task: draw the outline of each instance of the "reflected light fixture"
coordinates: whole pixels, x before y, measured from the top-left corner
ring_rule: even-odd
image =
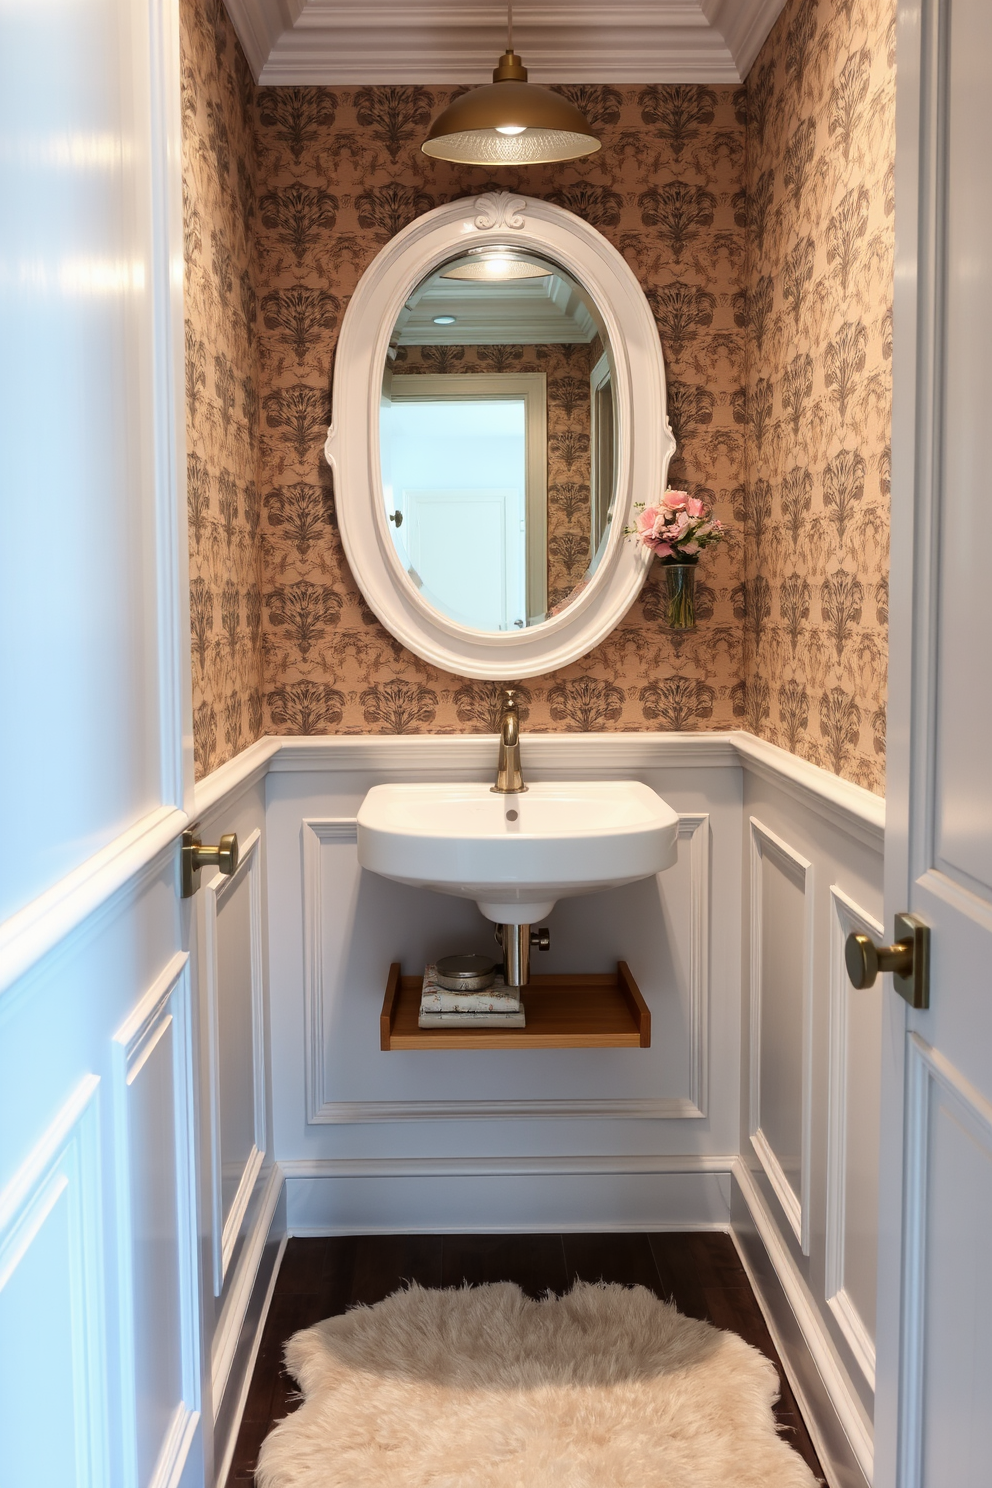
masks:
[[[438,315],[433,318],[433,324],[441,326],[451,325],[456,323],[456,317],[453,315]]]
[[[435,120],[421,149],[428,156],[464,164],[510,166],[573,160],[594,153],[602,147],[582,113],[558,94],[527,82],[527,70],[512,49],[512,5],[508,5],[508,45],[493,74],[493,84],[476,88],[456,99]]]
[[[479,253],[472,251],[469,258],[452,266],[441,274],[442,279],[492,282],[542,278],[552,275],[550,269],[518,257],[506,250],[486,249]]]

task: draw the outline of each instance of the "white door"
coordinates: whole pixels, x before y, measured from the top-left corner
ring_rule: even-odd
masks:
[[[478,487],[470,489],[403,489],[398,495],[397,508],[404,511],[409,530],[408,545],[411,563],[425,597],[451,617],[468,626],[484,630],[504,630],[525,625],[526,538],[521,487],[496,489]]]
[[[916,1012],[887,990],[884,1059],[875,1483],[882,1488],[986,1488],[992,1480],[988,1422],[992,1409],[992,637],[992,487],[988,449],[992,390],[992,131],[988,79],[992,56],[992,9],[987,0],[901,0],[897,62],[897,229],[891,639],[886,854],[887,929],[897,911],[914,910],[932,927],[930,1007]]]
[[[0,773],[3,851],[0,872],[0,1484],[13,1488],[189,1488],[204,1483],[205,1440],[192,1092],[194,984],[189,947],[189,909],[177,895],[178,842],[191,798],[185,512],[182,490],[182,257],[177,14],[151,0],[6,0],[0,11]]]

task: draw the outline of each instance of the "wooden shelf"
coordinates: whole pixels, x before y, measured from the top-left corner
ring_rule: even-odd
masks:
[[[524,1029],[479,1028],[419,1028],[418,1021],[423,976],[403,976],[400,963],[391,964],[380,1019],[381,1050],[571,1048],[650,1048],[650,1012],[625,962],[619,962],[615,973],[589,974],[533,975],[523,994],[527,1025]]]

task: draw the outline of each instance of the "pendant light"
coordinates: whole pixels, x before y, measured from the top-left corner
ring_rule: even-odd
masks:
[[[512,5],[508,5],[508,46],[493,74],[493,84],[477,88],[453,101],[433,123],[421,150],[428,156],[464,164],[487,166],[511,166],[573,160],[593,153],[602,147],[582,113],[558,94],[527,82],[527,70],[512,49]]]

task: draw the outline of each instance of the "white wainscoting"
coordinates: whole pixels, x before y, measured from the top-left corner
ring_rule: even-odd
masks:
[[[62,1482],[75,1488],[103,1488],[109,1481],[107,1384],[98,1118],[99,1078],[91,1074],[80,1083],[0,1196],[0,1449],[5,1480],[18,1485],[35,1481]],[[48,1417],[59,1428],[41,1441],[35,1428],[34,1399],[43,1381]]]
[[[877,1255],[877,1221],[880,989],[858,993],[847,982],[842,943],[849,928],[880,932],[884,803],[762,742],[742,742],[744,818],[751,822],[744,924],[750,980],[744,1035],[741,1157],[735,1170],[734,1230],[750,1263],[759,1297],[797,1397],[803,1405],[831,1488],[863,1488],[872,1475],[874,1280]],[[769,1109],[787,1113],[780,1134],[770,1130]]]
[[[201,943],[201,994],[207,1010],[210,1105],[210,1152],[214,1293],[220,1295],[266,1153],[266,1088],[262,902],[261,831],[256,827],[243,843],[236,872],[230,877],[217,873],[200,887]]]
[[[749,1111],[749,1133],[752,1146],[804,1254],[809,1253],[812,998],[812,863],[752,815],[750,819],[750,899],[751,937]]]
[[[874,1391],[875,1369],[874,1321],[876,1280],[873,1247],[857,1246],[859,1236],[874,1237],[877,1223],[879,1133],[879,1073],[881,1065],[882,985],[858,991],[851,986],[844,960],[844,945],[849,933],[863,933],[884,945],[884,926],[835,885],[831,886],[830,991],[827,1114],[827,1169],[824,1295],[870,1387]],[[852,1249],[861,1265],[852,1277],[849,1259]],[[848,1233],[855,1244],[848,1248]]]
[[[667,988],[679,998],[683,1037],[684,1094],[633,1099],[602,1097],[564,1099],[538,1096],[520,1099],[426,1099],[336,1100],[331,1097],[327,1045],[337,1002],[347,997],[349,979],[355,975],[351,962],[341,960],[353,931],[358,878],[355,817],[302,820],[305,1033],[307,1122],[321,1124],[406,1120],[525,1119],[556,1117],[687,1119],[706,1117],[708,1093],[709,958],[709,813],[689,813],[679,816],[679,866],[656,879],[669,936],[666,951],[672,966]],[[426,896],[428,905],[450,917],[451,933],[483,939],[486,933],[471,905],[446,896]],[[382,883],[381,891],[416,916],[423,896],[390,895],[390,886]],[[563,905],[565,913],[587,914],[591,896],[576,909]]]
[[[900,1387],[900,1488],[934,1488],[944,1481],[944,1464],[953,1460],[967,1481],[979,1483],[987,1476],[987,1399],[962,1400],[959,1393],[947,1394],[943,1380],[988,1380],[992,1357],[992,1276],[984,1259],[979,1265],[973,1236],[992,1234],[992,1104],[943,1056],[913,1032],[908,1039],[906,1185],[904,1206],[904,1324]],[[941,1367],[955,1359],[955,1369]],[[973,1364],[962,1368],[962,1356]]]
[[[200,1407],[200,1324],[198,1298],[198,1241],[189,956],[178,952],[117,1032],[113,1041],[113,1084],[115,1113],[120,1355],[125,1394],[122,1404],[123,1457],[126,1488],[173,1488],[181,1478],[198,1423]]]

